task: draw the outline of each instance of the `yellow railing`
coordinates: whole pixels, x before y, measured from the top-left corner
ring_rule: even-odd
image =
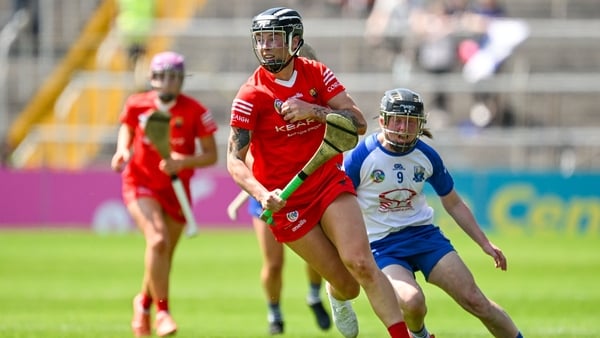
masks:
[[[99,69],[97,53],[109,35],[112,28],[117,9],[115,0],[106,0],[101,3],[64,58],[44,83],[10,128],[8,135],[9,145],[16,149],[13,160],[15,166],[24,168],[45,167],[67,169],[80,169],[95,157],[101,146],[100,139],[107,136],[99,132],[85,134],[84,141],[80,137],[82,126],[100,126],[99,130],[106,132],[108,126],[114,125],[116,130],[119,114],[125,99],[134,89],[133,80],[122,76],[123,82],[110,85],[105,84],[78,86],[75,82],[79,72],[119,72],[132,78],[133,74],[127,71],[126,56],[122,48],[116,48],[103,69]],[[162,19],[172,19],[175,25],[184,25],[204,4],[205,0],[157,0],[157,18]],[[169,48],[171,37],[158,34],[148,38],[147,48],[148,56]],[[56,133],[60,133],[60,142],[56,140]],[[54,135],[47,139],[48,134]]]

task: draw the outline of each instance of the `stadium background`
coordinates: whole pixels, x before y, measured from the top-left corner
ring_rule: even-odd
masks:
[[[229,222],[224,207],[237,190],[226,175],[224,159],[230,103],[238,87],[256,65],[248,40],[248,21],[255,12],[275,4],[297,7],[305,18],[305,39],[318,50],[318,56],[335,71],[369,117],[375,116],[381,92],[394,86],[407,86],[423,93],[427,104],[436,89],[451,95],[451,126],[434,132],[433,142],[458,178],[458,185],[486,229],[497,230],[580,232],[597,235],[600,227],[600,146],[600,132],[597,108],[600,104],[600,46],[600,7],[589,1],[504,0],[510,17],[523,19],[531,30],[529,36],[511,55],[503,72],[476,85],[465,82],[458,71],[435,78],[424,72],[415,71],[408,78],[398,79],[393,72],[393,57],[384,50],[365,43],[365,14],[336,7],[335,2],[281,1],[162,1],[157,1],[157,16],[147,44],[150,53],[171,48],[185,55],[188,74],[184,89],[211,108],[220,125],[218,139],[221,158],[216,168],[198,172],[194,181],[194,209],[202,226],[239,226],[249,221],[243,212],[238,222]],[[0,53],[6,66],[0,74],[3,83],[0,110],[5,165],[0,173],[3,212],[0,216],[0,227],[73,226],[122,231],[132,227],[120,204],[118,175],[109,172],[109,161],[116,139],[117,117],[124,99],[134,89],[133,74],[127,70],[125,56],[111,35],[117,10],[115,1],[80,1],[51,0],[39,2],[39,31],[33,35],[30,26],[36,16],[29,16],[29,24],[20,25],[7,1],[0,5],[0,18],[5,22]],[[513,127],[465,128],[460,122],[466,120],[473,93],[481,88],[498,93],[515,108],[516,123]],[[69,209],[59,208],[64,201],[69,201]]]
[[[281,4],[297,7],[306,18],[306,40],[316,48],[320,58],[336,72],[369,117],[373,116],[383,89],[404,85],[420,91],[429,105],[436,89],[451,95],[453,126],[434,131],[434,142],[457,180],[457,186],[490,236],[509,256],[509,273],[495,271],[488,257],[460,231],[441,210],[435,219],[454,242],[484,290],[509,311],[529,338],[600,336],[597,323],[600,294],[598,290],[600,215],[600,85],[600,7],[596,0],[505,0],[510,16],[523,19],[531,29],[529,37],[510,58],[505,72],[476,86],[465,83],[458,71],[434,78],[419,71],[401,81],[393,76],[393,58],[384,51],[367,46],[364,39],[365,19],[356,13],[340,12],[333,1],[199,0],[158,0],[158,16],[150,40],[150,53],[169,48],[184,53],[190,75],[184,88],[212,109],[221,127],[218,137],[222,157],[216,167],[198,171],[193,182],[194,210],[202,232],[193,240],[184,240],[175,262],[173,299],[181,322],[181,337],[264,337],[263,298],[259,283],[260,256],[245,212],[236,223],[226,219],[225,206],[239,192],[225,171],[224,158],[230,102],[239,86],[256,65],[247,33],[250,16],[265,8]],[[120,198],[120,177],[108,169],[115,145],[118,114],[124,99],[134,88],[133,74],[125,70],[125,57],[108,37],[116,11],[114,0],[40,0],[39,33],[33,37],[30,26],[13,19],[12,1],[0,1],[0,136],[3,141],[0,190],[0,337],[129,337],[130,296],[134,294],[142,267],[142,237],[134,231]],[[428,321],[439,337],[471,338],[489,336],[479,322],[461,311],[443,292],[424,283],[429,305]],[[290,338],[338,335],[336,331],[318,334],[307,315],[304,302],[305,285],[301,261],[290,253],[285,273],[285,305]],[[514,127],[464,128],[459,123],[467,117],[473,91],[490,90],[500,94],[515,107],[517,123]],[[355,303],[364,337],[382,336],[386,334],[364,299]]]

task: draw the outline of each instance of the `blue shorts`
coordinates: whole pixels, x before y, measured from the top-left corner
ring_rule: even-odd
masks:
[[[259,218],[263,211],[261,204],[254,198],[253,197],[249,197],[248,202],[248,213],[254,218]]]
[[[426,281],[431,271],[440,259],[448,253],[455,250],[448,238],[447,239],[438,226],[430,225],[425,226],[420,226],[408,227],[399,231],[391,233],[382,239],[372,242],[371,245],[372,252],[379,268],[382,269],[389,265],[400,265],[413,272],[422,271]]]

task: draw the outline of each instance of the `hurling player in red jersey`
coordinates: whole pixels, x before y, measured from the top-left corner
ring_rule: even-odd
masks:
[[[284,317],[281,305],[281,298],[283,286],[284,248],[282,243],[275,240],[268,224],[260,218],[262,211],[262,206],[255,198],[249,198],[248,211],[252,219],[252,223],[262,255],[262,265],[260,273],[260,278],[267,303],[267,318],[269,327],[268,331],[270,335],[279,335],[284,333],[285,328]],[[306,301],[314,316],[318,327],[323,330],[329,330],[331,326],[331,319],[325,308],[321,299],[322,277],[306,263],[306,274],[309,286]],[[316,51],[305,42],[297,55],[307,58],[317,60]],[[233,209],[228,211],[233,220],[237,215],[237,210],[241,205],[230,205]],[[252,166],[252,158],[251,153],[247,153],[246,162],[248,166]],[[238,196],[248,200],[248,194],[243,190]]]
[[[297,174],[313,155],[323,139],[326,114],[339,112],[352,118],[361,135],[366,132],[366,122],[360,110],[330,69],[322,63],[296,56],[303,43],[303,27],[301,15],[293,9],[278,7],[266,10],[252,19],[252,41],[260,66],[239,90],[232,104],[227,162],[228,169],[233,178],[242,188],[259,201],[263,208],[273,211],[273,224],[270,228],[278,241],[284,243],[300,256],[326,280],[334,324],[345,337],[356,337],[358,333],[358,322],[350,301],[359,295],[362,286],[375,312],[387,328],[391,337],[409,338],[406,326],[395,300],[396,296],[388,280],[377,267],[371,254],[362,216],[351,182],[341,168],[342,154],[338,155],[311,174],[286,202],[279,197],[280,190]],[[251,169],[246,165],[245,160],[248,150],[255,156]]]
[[[194,98],[181,93],[185,73],[183,56],[173,52],[162,52],[154,56],[150,65],[152,90],[132,95],[127,99],[120,117],[121,125],[119,130],[116,150],[111,163],[113,170],[122,172],[123,198],[130,214],[144,235],[146,243],[145,254],[145,270],[140,293],[134,299],[134,316],[132,322],[132,330],[137,337],[151,335],[150,318],[150,309],[153,301],[157,308],[155,325],[157,336],[165,336],[175,333],[177,327],[170,314],[168,301],[169,289],[169,278],[175,249],[185,224],[185,220],[171,183],[171,174],[177,174],[181,180],[190,199],[190,181],[195,169],[212,165],[217,162],[217,149],[214,135],[217,128],[210,111]],[[170,125],[171,158],[163,159],[144,134],[143,123],[148,115],[157,110],[171,114]],[[197,139],[201,149],[197,152],[196,145]]]

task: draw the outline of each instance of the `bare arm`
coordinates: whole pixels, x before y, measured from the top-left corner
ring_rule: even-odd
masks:
[[[272,210],[273,212],[277,212],[286,204],[280,197],[278,191],[268,191],[254,176],[246,163],[247,157],[251,156],[248,153],[251,136],[250,130],[235,127],[231,127],[228,143],[227,160],[227,168],[234,181],[244,190],[260,202],[263,208]],[[247,161],[251,162],[250,158]]]
[[[491,243],[476,221],[472,212],[455,190],[453,190],[445,196],[441,197],[441,202],[445,209],[452,217],[465,233],[481,247],[485,253],[493,257],[496,267],[506,271],[507,265],[506,259],[500,248]]]
[[[214,135],[199,138],[199,140],[201,151],[199,154],[191,155],[185,155],[173,152],[171,154],[171,158],[169,159],[162,160],[159,166],[161,170],[167,173],[176,173],[186,168],[197,168],[206,167],[215,164],[218,158],[218,152]]]
[[[191,166],[196,167],[203,167],[215,164],[218,158],[218,152],[216,142],[214,135],[209,135],[211,136],[206,136],[199,139],[200,146],[201,150],[201,154],[192,157]]]
[[[134,131],[127,124],[122,124],[119,129],[115,154],[113,156],[111,162],[111,167],[113,170],[118,172],[122,170],[125,165],[129,160],[131,156],[131,144],[133,140],[133,135]]]
[[[309,103],[296,98],[290,99],[283,103],[281,109],[281,113],[286,121],[295,122],[309,118],[312,118],[325,124],[327,114],[336,113],[347,117],[351,119],[357,128],[358,133],[362,135],[366,132],[367,124],[362,112],[348,93],[344,91],[333,97],[328,103],[329,108],[318,105]]]

